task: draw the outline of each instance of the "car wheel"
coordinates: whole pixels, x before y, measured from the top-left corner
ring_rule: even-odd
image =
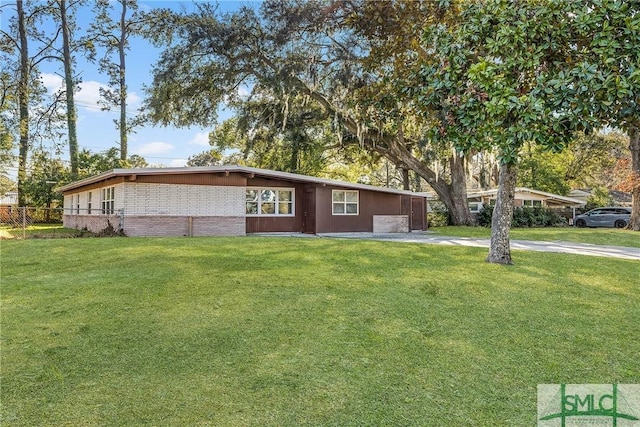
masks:
[[[575,226],[580,228],[584,228],[586,225],[586,221],[583,219],[577,219],[575,222]]]
[[[625,228],[627,224],[624,220],[618,219],[620,220],[616,220],[614,224],[615,228]]]

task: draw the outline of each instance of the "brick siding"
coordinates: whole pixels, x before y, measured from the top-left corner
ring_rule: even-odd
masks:
[[[407,215],[373,215],[373,233],[405,233],[409,232],[409,220]]]
[[[146,215],[144,216],[125,216],[124,221],[124,231],[127,236],[228,236],[245,235],[246,222],[244,217],[196,216],[198,217],[178,216],[170,216],[164,215],[158,216]]]
[[[106,229],[110,223],[113,228],[117,231],[119,227],[120,221],[119,215],[71,215],[65,214],[63,217],[63,226],[66,228],[76,229],[80,230],[85,229],[94,233],[98,233]]]

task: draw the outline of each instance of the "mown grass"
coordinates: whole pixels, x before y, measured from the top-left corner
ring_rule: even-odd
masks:
[[[514,251],[515,266],[506,267],[485,263],[486,249],[327,239],[245,237],[241,238],[143,238],[0,241],[2,291],[1,398],[3,426],[137,426],[141,425],[168,426],[390,426],[527,426],[536,424],[536,386],[541,383],[638,383],[640,368],[637,328],[640,323],[640,295],[637,261],[558,254]]]
[[[611,228],[588,228],[560,227],[558,228],[512,228],[510,231],[510,238],[514,240],[557,241],[566,241],[571,242],[613,246],[640,247],[640,233],[629,230],[623,230]],[[447,236],[481,238],[490,238],[492,229],[483,227],[447,226],[445,227],[436,227],[429,229],[439,235]]]

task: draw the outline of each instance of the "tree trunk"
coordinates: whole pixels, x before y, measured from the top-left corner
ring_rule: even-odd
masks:
[[[632,196],[632,214],[627,228],[636,231],[640,231],[640,128],[636,126],[631,126],[629,129],[630,147],[632,162],[632,177],[633,181]]]
[[[502,264],[512,264],[509,235],[513,215],[516,178],[517,178],[517,169],[515,164],[503,164],[500,169],[498,190],[496,204],[493,213],[492,219],[491,242],[487,262]]]
[[[61,21],[61,26],[63,38],[63,58],[65,81],[66,105],[67,115],[68,137],[71,173],[74,178],[78,176],[78,145],[76,123],[76,112],[74,98],[75,85],[73,80],[72,67],[72,59],[70,49],[70,33],[67,18],[67,10],[65,0],[59,0],[59,4]]]
[[[26,179],[26,167],[28,159],[29,141],[29,76],[30,72],[28,50],[28,45],[25,21],[25,14],[22,0],[18,0],[16,4],[17,8],[18,30],[19,34],[20,64],[18,93],[19,115],[19,148],[18,183],[18,206],[25,206],[26,204],[23,187]]]
[[[120,121],[119,125],[120,129],[120,159],[125,162],[128,156],[127,123],[126,110],[127,106],[126,101],[127,93],[125,60],[126,36],[127,32],[126,23],[127,1],[123,0],[120,21],[120,37],[118,45],[119,55],[119,72],[120,100]]]
[[[450,190],[452,198],[452,202],[453,208],[448,209],[451,223],[455,225],[472,225],[472,221],[468,201],[466,186],[467,182],[465,168],[465,157],[454,152],[450,158],[451,180]]]
[[[409,191],[411,191],[410,180],[409,169],[403,167],[399,170],[401,170],[403,185],[403,189]]]
[[[464,156],[459,157],[454,153],[450,159],[451,174],[452,180],[451,185],[442,179],[438,179],[437,175],[428,167],[414,156],[403,146],[393,139],[388,139],[384,142],[390,148],[382,153],[386,156],[390,156],[414,171],[429,183],[449,212],[449,217],[453,225],[472,225],[471,215],[468,206],[466,186],[466,177]]]

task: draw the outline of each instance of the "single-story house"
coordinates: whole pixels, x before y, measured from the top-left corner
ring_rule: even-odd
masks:
[[[18,206],[18,192],[8,192],[0,197],[0,223],[11,223],[14,219],[13,217],[15,212],[18,212],[14,209]]]
[[[614,190],[609,190],[609,195],[613,201],[614,206],[623,206],[632,207],[632,194]],[[586,203],[587,199],[592,195],[591,189],[573,189],[569,194],[570,197],[584,201]]]
[[[192,236],[241,235],[257,233],[407,232],[426,229],[426,196],[406,191],[337,181],[290,173],[239,166],[116,169],[57,188],[64,196],[64,227],[100,232],[110,225],[130,236]]]
[[[6,192],[4,195],[0,196],[0,207],[18,206],[18,192],[13,191],[11,192]]]
[[[581,207],[585,205],[585,201],[573,198],[531,189],[524,187],[516,187],[514,198],[514,207],[532,206],[540,206],[552,208],[568,208],[573,209]],[[483,191],[469,192],[468,195],[469,206],[472,213],[476,213],[480,211],[484,205],[495,204],[497,196],[497,189]]]

